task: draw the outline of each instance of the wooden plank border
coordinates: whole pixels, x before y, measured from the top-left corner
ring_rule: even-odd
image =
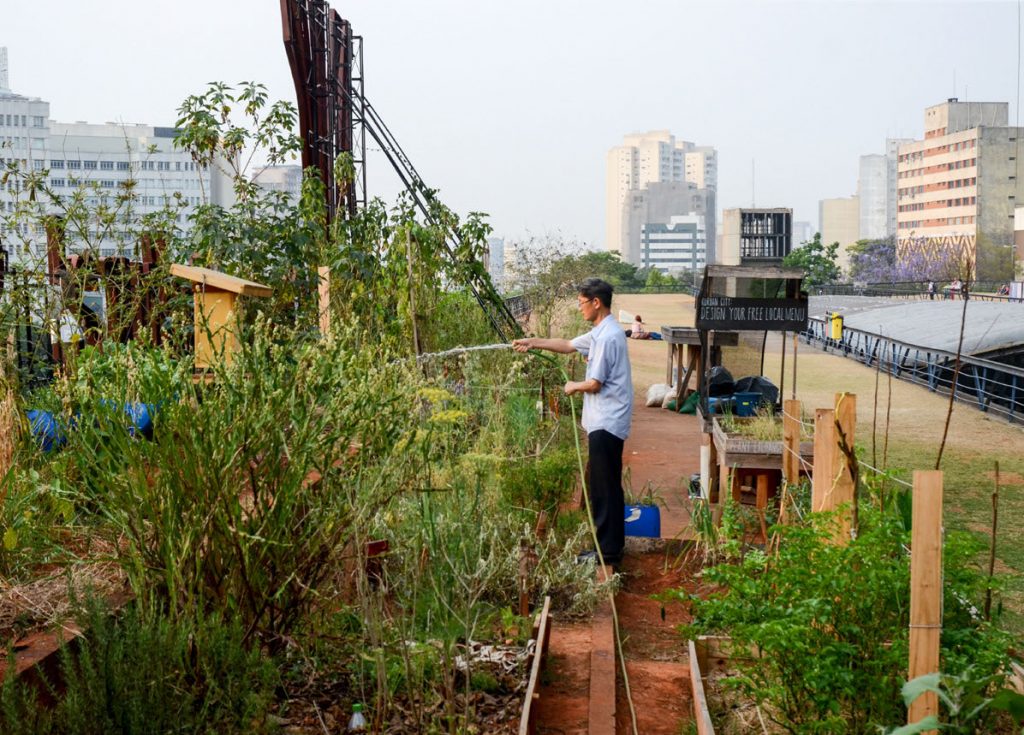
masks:
[[[528,684],[525,695],[519,730],[519,735],[533,735],[535,729],[533,705],[539,698],[539,687],[540,677],[550,637],[550,611],[551,597],[545,597],[543,607],[535,627],[534,641],[536,641],[531,663]]]
[[[693,640],[688,640],[688,647],[690,666],[690,673],[694,718],[698,735],[714,735],[714,729],[707,704],[697,651]]]

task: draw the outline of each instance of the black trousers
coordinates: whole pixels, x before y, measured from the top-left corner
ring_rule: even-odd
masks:
[[[607,563],[617,563],[621,560],[624,546],[624,494],[622,484],[622,460],[624,441],[605,430],[596,430],[588,434],[589,461],[587,482],[594,522],[602,555]]]

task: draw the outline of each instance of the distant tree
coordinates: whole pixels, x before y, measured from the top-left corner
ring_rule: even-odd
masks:
[[[976,237],[975,254],[975,264],[976,268],[975,277],[976,281],[995,282],[1007,282],[1013,280],[1015,268],[1013,245],[994,242],[987,234],[979,232]]]
[[[600,278],[610,283],[616,288],[640,289],[645,282],[637,279],[637,268],[621,260],[617,253],[607,251],[593,252],[579,252],[580,244],[555,238],[545,238],[515,244],[516,258],[514,263],[506,264],[510,280],[514,285],[512,291],[525,295],[528,299],[536,322],[537,332],[540,336],[550,336],[556,315],[563,300],[574,296],[577,285],[586,278],[593,277]]]
[[[645,284],[645,289],[652,292],[669,286],[674,285],[674,279],[664,274],[656,268],[650,269]]]
[[[850,257],[849,274],[851,280],[869,283],[892,283],[896,281],[897,266],[895,237],[890,237],[882,239],[861,240],[847,249]]]
[[[801,268],[806,272],[805,284],[810,286],[837,282],[840,278],[841,272],[837,262],[839,243],[835,242],[827,246],[822,244],[820,232],[815,234],[812,240],[799,248],[792,250],[783,262],[783,266]]]

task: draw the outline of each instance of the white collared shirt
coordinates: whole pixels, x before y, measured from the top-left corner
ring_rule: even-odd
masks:
[[[586,380],[594,379],[602,384],[598,393],[585,393],[583,399],[582,426],[588,433],[598,430],[604,430],[623,440],[627,438],[630,430],[633,401],[633,389],[626,337],[616,319],[609,314],[589,332],[570,341],[573,347],[587,358]]]

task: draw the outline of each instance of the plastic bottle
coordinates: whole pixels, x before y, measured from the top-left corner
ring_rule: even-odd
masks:
[[[355,703],[352,707],[352,715],[348,723],[346,733],[367,733],[367,725],[366,720],[362,712],[362,703]]]

